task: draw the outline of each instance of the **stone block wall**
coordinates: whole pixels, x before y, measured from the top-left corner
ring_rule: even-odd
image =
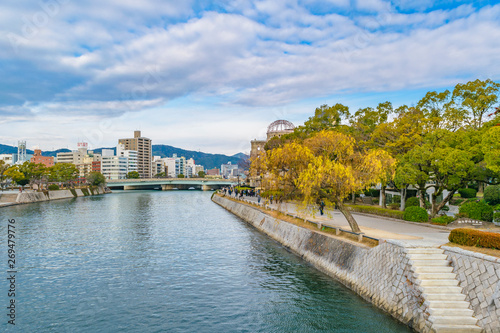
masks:
[[[409,326],[420,332],[429,332],[431,324],[428,320],[429,314],[420,289],[412,274],[406,247],[396,241],[388,241],[374,248],[367,248],[346,240],[331,237],[320,232],[300,227],[291,223],[276,219],[255,208],[214,194],[213,201],[240,217],[261,231],[279,242],[312,264],[318,269],[333,277],[375,305]]]
[[[466,295],[466,300],[470,302],[475,316],[479,321],[479,325],[483,328],[485,332],[500,332],[500,258],[490,256],[453,247],[443,246],[444,252],[448,257],[459,280],[460,285]]]

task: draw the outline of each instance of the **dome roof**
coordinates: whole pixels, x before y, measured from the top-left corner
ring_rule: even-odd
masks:
[[[295,128],[295,126],[290,122],[286,120],[279,120],[275,121],[269,125],[267,130],[267,134],[274,133],[288,132],[292,132]]]

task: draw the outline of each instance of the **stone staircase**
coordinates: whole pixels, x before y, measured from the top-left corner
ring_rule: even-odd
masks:
[[[441,333],[454,332],[452,333],[469,332],[482,332],[482,330],[477,324],[478,320],[473,315],[473,311],[469,309],[470,305],[458,284],[457,275],[451,271],[453,270],[442,249],[434,248],[408,248],[408,256],[411,261],[413,273],[419,285],[430,315],[428,321],[432,323],[431,332]]]

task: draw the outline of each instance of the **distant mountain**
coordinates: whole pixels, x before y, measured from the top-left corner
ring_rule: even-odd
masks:
[[[230,162],[237,165],[240,160],[248,158],[247,154],[239,153],[231,156],[220,154],[213,154],[187,150],[167,145],[152,145],[152,156],[171,157],[174,153],[178,156],[184,156],[186,159],[193,158],[197,164],[202,165],[207,169],[218,168],[223,164]],[[0,144],[0,154],[8,154],[17,153],[17,147]],[[69,152],[72,150],[66,149],[60,149],[52,151],[43,151],[42,156],[55,156],[60,152]],[[113,149],[116,153],[116,147],[111,147],[109,148],[102,148],[92,149],[96,153],[102,153],[102,149]],[[27,154],[33,154],[33,150],[27,150]]]

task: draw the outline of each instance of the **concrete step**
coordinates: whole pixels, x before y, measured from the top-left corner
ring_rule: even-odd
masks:
[[[462,294],[446,294],[442,293],[434,294],[429,294],[424,292],[423,294],[425,299],[431,302],[431,304],[442,301],[465,301],[466,296]]]
[[[430,294],[459,294],[461,293],[463,288],[462,288],[458,286],[427,286],[425,287],[424,288],[424,292]]]
[[[408,254],[442,254],[445,252],[441,249],[435,248],[408,248],[407,251]]]
[[[433,316],[447,316],[451,315],[453,316],[468,317],[472,317],[473,315],[473,311],[469,309],[460,309],[440,308],[432,308],[432,307],[428,309],[429,313]]]
[[[456,274],[454,273],[416,273],[415,271],[414,276],[417,278],[423,281],[424,280],[435,280],[439,279],[448,280],[456,279]]]
[[[410,260],[410,264],[411,264],[416,267],[433,266],[442,266],[447,267],[449,266],[449,262],[446,260],[427,260],[419,259],[413,260],[414,259]]]
[[[436,325],[476,325],[477,323],[477,319],[476,319],[471,316],[467,317],[457,316],[435,316],[431,315],[429,318],[429,321]]]
[[[467,333],[482,332],[482,330],[480,327],[473,325],[433,325],[431,329],[431,332],[440,333]]]
[[[449,266],[421,266],[419,267],[415,267],[414,270],[415,272],[420,273],[452,273],[453,269],[453,267]]]
[[[433,301],[431,302],[427,301],[428,305],[428,307],[436,309],[441,308],[449,310],[456,309],[469,309],[470,305],[470,303],[466,301],[452,301],[440,300],[438,301]]]
[[[450,280],[437,279],[435,280],[420,280],[420,286],[426,287],[429,286],[458,286],[458,282],[459,281],[450,279]]]
[[[408,256],[411,260],[445,260],[447,259],[447,255],[443,254],[435,253],[437,254],[413,254],[409,253]]]

